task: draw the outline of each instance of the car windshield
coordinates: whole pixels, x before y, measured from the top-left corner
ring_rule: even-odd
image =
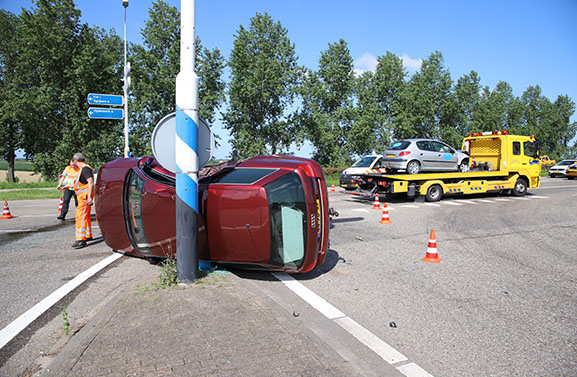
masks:
[[[408,141],[399,141],[394,143],[387,149],[390,150],[403,150],[407,148],[410,144],[410,142]]]
[[[356,161],[352,166],[353,167],[370,167],[372,163],[375,159],[378,156],[366,156]]]
[[[575,160],[563,160],[565,161],[561,161],[558,165],[563,166],[570,165],[576,162]]]
[[[265,185],[264,186],[267,196],[269,211],[271,240],[270,255],[270,263],[277,266],[286,266],[298,268],[303,264],[305,255],[307,236],[307,228],[306,215],[307,211],[303,184],[297,173],[291,172]]]

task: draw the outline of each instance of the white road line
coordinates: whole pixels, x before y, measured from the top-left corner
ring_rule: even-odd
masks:
[[[311,306],[333,321],[387,362],[392,365],[408,361],[408,358],[382,340],[362,326],[303,285],[291,276],[285,273],[272,273],[277,279]],[[394,367],[407,377],[434,377],[415,363],[412,362]]]
[[[510,199],[502,198],[495,198],[496,201],[503,201],[507,202],[511,201]]]
[[[531,199],[523,197],[514,197],[511,199],[517,200],[521,200],[530,201]]]
[[[459,203],[473,204],[477,205],[479,204],[470,200],[459,200]]]
[[[531,195],[531,198],[547,199],[550,197],[548,197],[535,195]]]
[[[369,210],[361,208],[355,208],[357,209],[352,209],[352,211],[363,212],[368,213],[369,211]]]
[[[430,206],[437,207],[441,207],[441,205],[440,204],[432,203],[424,203],[425,205]]]
[[[455,205],[456,206],[461,206],[462,204],[452,201],[443,201],[443,204]]]
[[[420,208],[419,206],[415,205],[402,205],[399,207],[406,208]]]
[[[80,274],[70,281],[52,293],[12,322],[0,331],[0,349],[2,348],[41,315],[73,290],[104,268],[123,256],[123,254],[115,253],[96,264]]]
[[[479,199],[474,199],[480,202],[489,203],[495,203],[495,202],[491,200]]]
[[[57,214],[45,214],[43,215],[30,215],[14,216],[16,218],[28,218],[45,217],[49,217],[54,216],[55,219],[57,216]]]

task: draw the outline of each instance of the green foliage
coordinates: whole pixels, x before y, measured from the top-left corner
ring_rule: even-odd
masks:
[[[277,153],[285,150],[297,139],[298,131],[290,116],[284,113],[293,104],[299,72],[294,47],[287,36],[287,30],[278,22],[274,22],[268,14],[257,14],[251,20],[250,27],[246,29],[241,25],[236,37],[228,64],[231,71],[231,78],[228,91],[229,99],[229,109],[223,116],[225,126],[232,138],[232,158],[247,158],[258,154]]]
[[[159,284],[161,288],[167,288],[178,284],[180,281],[178,278],[177,265],[176,258],[167,258],[163,260],[160,266],[161,269],[159,277]]]
[[[71,327],[68,311],[68,306],[65,306],[62,311],[61,314],[61,316],[63,320],[63,327],[66,335],[70,335]]]
[[[59,199],[62,195],[58,190],[26,189],[22,189],[15,191],[0,191],[0,201],[9,200],[7,201],[16,200],[21,200],[44,199]]]
[[[132,87],[129,106],[131,131],[130,144],[133,155],[147,155],[151,154],[150,138],[153,130],[157,123],[165,116],[175,111],[176,77],[180,69],[180,13],[176,7],[169,6],[166,2],[159,0],[153,4],[149,12],[149,18],[142,32],[144,46],[132,44],[130,57],[131,65]],[[202,46],[201,41],[197,38],[195,42],[195,70],[199,78],[199,116],[210,124],[214,123],[214,116],[216,109],[224,102],[224,83],[222,76],[225,65],[225,60],[219,49],[208,50]]]

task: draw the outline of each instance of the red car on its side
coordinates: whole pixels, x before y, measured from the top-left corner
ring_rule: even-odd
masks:
[[[305,273],[322,264],[327,251],[329,226],[327,190],[323,172],[319,164],[313,160],[289,156],[259,156],[250,159],[204,168],[199,175],[199,198],[198,239],[199,259],[239,267]],[[176,204],[175,175],[160,166],[153,157],[138,158],[122,158],[108,163],[100,168],[96,185],[95,210],[102,235],[107,245],[118,252],[151,259],[176,256]]]

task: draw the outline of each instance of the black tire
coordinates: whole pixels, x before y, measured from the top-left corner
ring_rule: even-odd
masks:
[[[417,174],[419,173],[421,169],[420,164],[418,161],[414,160],[411,160],[407,165],[406,169],[407,173],[412,175]]]
[[[568,176],[567,178],[570,180],[574,180],[576,178],[573,176]]]
[[[458,171],[464,173],[469,171],[469,161],[470,160],[466,159],[462,161],[462,163],[458,165]]]
[[[440,200],[443,195],[443,190],[441,186],[437,184],[432,184],[427,190],[426,196],[426,200],[429,202],[435,202]]]
[[[512,194],[515,196],[523,196],[527,193],[528,184],[526,180],[522,178],[519,178],[516,183],[514,188],[512,190]]]

